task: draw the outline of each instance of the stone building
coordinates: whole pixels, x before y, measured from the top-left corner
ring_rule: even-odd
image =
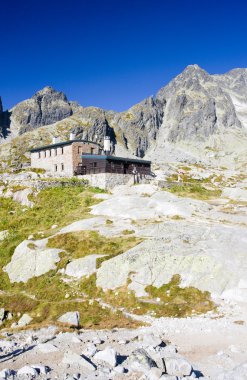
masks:
[[[132,180],[136,182],[151,174],[151,162],[144,160],[135,158],[127,158],[110,155],[111,146],[109,137],[105,137],[104,142],[104,148],[95,142],[84,140],[75,140],[72,133],[69,141],[63,142],[58,142],[54,139],[53,144],[36,148],[31,150],[31,167],[44,169],[55,177],[59,176],[70,177],[75,175],[82,176],[87,179],[96,186],[107,188],[109,183],[116,184],[122,184]]]
[[[101,154],[101,150],[102,150],[98,144],[94,142],[82,140],[71,139],[69,141],[63,142],[58,142],[54,140],[53,144],[36,148],[31,150],[31,167],[45,169],[46,171],[54,174],[54,176],[67,176],[69,177],[74,175],[77,168],[81,162],[82,154]]]

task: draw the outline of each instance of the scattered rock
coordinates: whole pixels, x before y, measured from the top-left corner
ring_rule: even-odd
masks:
[[[184,358],[176,357],[165,357],[167,358],[163,359],[164,365],[164,370],[165,368],[167,374],[175,376],[190,376],[190,375],[192,371],[192,367],[190,363],[186,360]]]
[[[123,374],[121,373],[125,373],[125,368],[123,366],[119,365],[115,367],[114,370],[115,372]]]
[[[35,369],[39,374],[43,374],[45,375],[51,371],[51,368],[48,366],[42,365],[36,364],[38,365],[31,365],[31,367]]]
[[[155,347],[160,346],[163,342],[159,337],[155,336],[152,334],[145,334],[141,336],[140,335],[139,339],[143,347],[146,347],[151,346],[155,348]]]
[[[116,351],[112,348],[110,347],[108,347],[101,351],[99,351],[94,355],[94,359],[97,360],[103,361],[107,363],[113,367],[115,367],[117,364],[117,356]]]
[[[96,369],[96,367],[88,358],[80,356],[80,355],[73,352],[68,352],[66,353],[65,353],[62,361],[64,364],[68,364],[70,365],[74,364],[82,366],[88,369],[88,370],[95,371]]]
[[[34,376],[38,375],[38,371],[34,368],[28,365],[27,365],[23,367],[17,371],[17,376],[24,375],[29,375]]]
[[[60,350],[54,345],[48,342],[49,343],[42,343],[38,344],[36,348],[38,348],[36,349],[42,353],[46,354],[56,352]]]
[[[9,377],[10,376],[15,374],[15,371],[13,371],[9,369],[6,368],[0,371],[0,380],[1,378],[5,379]]]
[[[9,231],[7,230],[2,230],[4,231],[0,231],[0,242],[6,239],[9,235]]]
[[[27,325],[32,321],[32,317],[27,314],[23,314],[23,315],[18,322],[18,327],[23,327]]]
[[[88,357],[91,357],[95,355],[97,351],[97,349],[96,345],[92,343],[88,343],[85,349],[82,353],[84,355]]]
[[[157,367],[157,365],[156,363],[144,349],[137,349],[129,356],[128,361],[130,364],[130,368],[133,370],[137,370],[144,371],[149,370],[153,367]]]
[[[58,321],[61,323],[68,324],[70,326],[79,327],[80,316],[78,311],[74,311],[76,312],[68,312],[64,314],[60,317],[59,317]]]
[[[162,370],[160,368],[156,367],[152,367],[147,373],[146,371],[146,375],[148,379],[149,380],[156,380],[160,379],[160,378],[162,375]]]
[[[5,310],[4,308],[0,308],[0,321],[3,321],[5,317],[5,313],[6,315]]]

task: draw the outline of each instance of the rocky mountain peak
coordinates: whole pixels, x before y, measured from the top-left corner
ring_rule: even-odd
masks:
[[[185,71],[190,72],[205,72],[203,73],[207,72],[198,65],[196,64],[190,64],[192,65],[188,65],[184,70],[185,73]]]
[[[56,122],[64,119],[72,115],[73,113],[72,107],[64,93],[56,91],[56,90],[48,85],[41,90],[35,93],[31,98],[16,105],[11,111],[12,113],[11,118],[15,125],[19,125],[18,133],[21,134],[25,132],[41,126],[52,124]]]
[[[56,90],[52,87],[51,86],[47,86],[40,90],[33,95],[32,99],[39,99],[41,100],[45,98],[45,99],[49,99],[50,101],[57,100],[61,100],[68,103],[68,100],[65,94]]]
[[[195,79],[194,80],[198,78],[199,79],[204,79],[209,77],[209,74],[203,69],[196,64],[192,65],[189,65],[183,70],[181,74],[176,77],[175,79],[184,79],[188,77],[191,78]]]

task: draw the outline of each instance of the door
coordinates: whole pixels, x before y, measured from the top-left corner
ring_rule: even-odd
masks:
[[[125,163],[124,166],[124,174],[128,174],[128,170],[129,166],[128,163]]]

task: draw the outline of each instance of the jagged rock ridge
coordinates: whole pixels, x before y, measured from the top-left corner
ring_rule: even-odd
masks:
[[[66,118],[73,114],[72,107],[64,93],[58,92],[51,87],[46,87],[42,90],[37,92],[32,98],[18,104],[12,110],[12,120],[20,125],[19,134],[25,133],[27,131],[41,126],[48,125]]]
[[[13,137],[45,125],[55,124],[49,128],[50,133],[56,133],[64,137],[71,130],[75,132],[78,137],[96,139],[101,142],[104,134],[109,134],[112,138],[112,145],[119,151],[132,155],[140,156],[161,157],[179,149],[186,146],[195,149],[199,152],[207,146],[214,150],[221,149],[223,145],[231,152],[232,148],[236,152],[239,143],[242,144],[247,137],[247,69],[236,69],[222,75],[211,75],[197,65],[191,65],[158,92],[156,96],[148,98],[135,105],[125,112],[106,111],[100,108],[90,107],[85,108],[67,100],[64,94],[48,87],[38,92],[30,99],[16,105],[10,112],[10,130]],[[233,143],[229,143],[232,138]]]

